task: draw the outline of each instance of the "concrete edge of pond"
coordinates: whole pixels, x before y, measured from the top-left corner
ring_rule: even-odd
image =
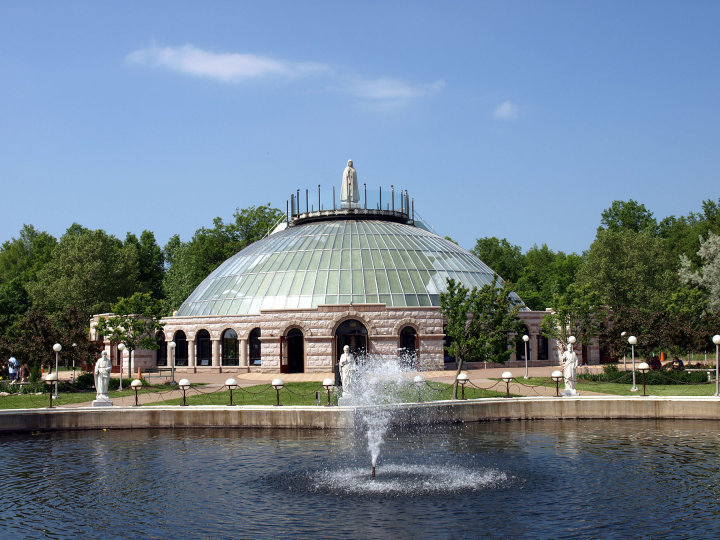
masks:
[[[297,406],[145,406],[139,407],[12,409],[0,410],[0,433],[67,430],[189,428],[280,428],[303,429],[345,429],[354,427],[356,419],[364,410],[350,407]],[[401,404],[392,406],[394,410],[392,424],[416,424],[474,422],[508,420],[647,419],[720,419],[720,397],[579,396],[575,397],[540,397],[498,398]]]

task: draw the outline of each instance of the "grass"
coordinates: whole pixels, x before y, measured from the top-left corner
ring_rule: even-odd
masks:
[[[287,383],[280,392],[280,405],[317,405],[315,392],[320,390],[320,405],[327,405],[327,393],[319,382],[304,382],[300,383]],[[269,384],[246,387],[247,388],[233,390],[233,403],[237,405],[276,405],[276,392]],[[204,392],[193,385],[187,392],[187,405],[229,405],[229,390],[222,390],[211,392]],[[422,393],[422,401],[446,400],[451,398],[452,392],[452,385],[434,382],[425,386]],[[466,399],[472,399],[490,397],[503,397],[506,393],[466,387],[465,394]],[[417,398],[417,391],[411,388],[401,395],[402,402],[415,402]],[[151,405],[181,405],[183,401],[181,397],[153,403]],[[331,401],[332,405],[337,405],[337,396],[331,392]]]
[[[698,384],[646,385],[646,394],[652,396],[712,396],[715,392],[715,383],[708,384]],[[638,392],[631,392],[631,384],[624,384],[600,382],[583,382],[581,378],[578,379],[577,389],[579,392],[586,391],[590,391],[604,394],[628,396],[643,395],[642,374],[637,374],[636,383],[638,388]],[[532,377],[527,380],[523,380],[524,384],[551,387],[555,387],[555,383],[547,378]],[[560,392],[565,387],[562,381],[560,383]]]
[[[0,396],[0,409],[24,409],[49,407],[50,401],[50,397],[48,392],[44,392],[40,395],[34,394],[13,394],[6,396]],[[53,400],[53,407],[60,407],[76,403],[90,402],[96,399],[97,395],[95,391],[83,392],[64,392],[60,391],[58,399]],[[174,388],[168,385],[158,385],[144,388],[138,392],[140,394],[164,391]],[[126,396],[131,396],[135,394],[134,390],[127,389],[122,391],[111,391],[109,394],[110,399]]]

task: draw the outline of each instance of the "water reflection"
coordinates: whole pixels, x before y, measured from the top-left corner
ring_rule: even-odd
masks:
[[[152,430],[73,432],[0,437],[0,479],[4,499],[0,514],[0,532],[3,538],[103,536],[285,537],[289,538],[426,537],[608,537],[717,536],[720,532],[715,505],[720,491],[720,437],[713,422],[629,421],[537,421],[457,425],[390,432],[378,462],[377,479],[370,479],[366,440],[352,431],[254,430]]]

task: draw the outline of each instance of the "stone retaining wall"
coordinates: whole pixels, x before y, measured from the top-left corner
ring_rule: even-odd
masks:
[[[29,409],[0,411],[0,432],[20,432],[103,429],[188,428],[222,427],[231,428],[257,427],[270,428],[346,429],[355,426],[355,414],[362,414],[362,410],[345,407],[308,406],[304,407],[240,406],[167,406],[159,407],[140,407],[86,408],[66,409]],[[433,402],[395,406],[396,412],[392,420],[397,424],[416,424],[491,421],[497,420],[588,419],[720,419],[720,399],[712,397],[603,397],[568,398],[520,398]]]

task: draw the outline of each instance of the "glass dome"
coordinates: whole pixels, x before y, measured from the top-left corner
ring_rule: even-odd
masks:
[[[439,306],[439,293],[445,290],[446,278],[452,278],[469,288],[492,283],[493,271],[475,256],[455,244],[421,228],[406,224],[377,220],[353,220],[341,219],[290,226],[247,247],[224,262],[203,281],[186,300],[177,312],[178,316],[258,314],[260,310],[314,308],[321,304],[383,303],[390,307]]]

